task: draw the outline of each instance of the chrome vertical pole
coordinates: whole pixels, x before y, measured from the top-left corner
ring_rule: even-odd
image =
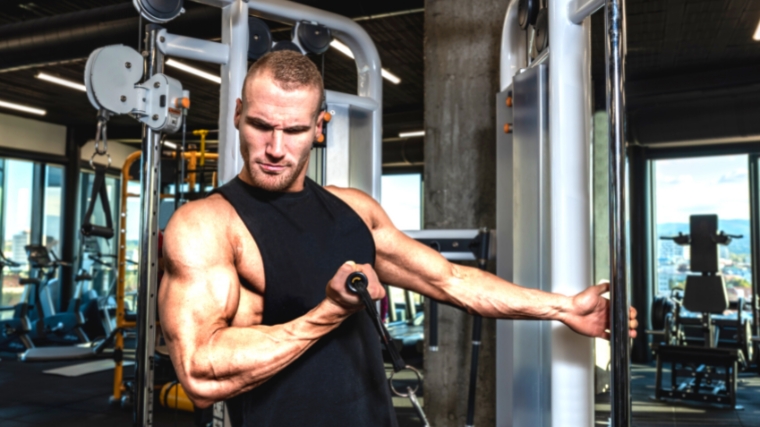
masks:
[[[161,134],[143,124],[141,188],[141,201],[139,279],[137,334],[136,375],[135,382],[136,395],[134,425],[141,427],[151,427],[153,422],[154,351],[155,347],[156,299],[158,264],[157,266],[157,245],[160,169],[160,142]],[[163,55],[156,47],[158,32],[163,28],[150,23],[146,28],[146,44],[147,54],[144,65],[144,76],[146,80],[163,71],[164,61]]]
[[[630,392],[629,311],[626,266],[625,188],[625,115],[624,64],[626,45],[625,32],[625,0],[605,0],[606,80],[607,108],[609,124],[609,136],[610,235],[611,309],[611,361],[612,365],[611,388],[611,419],[613,427],[630,427],[630,415],[631,409]]]

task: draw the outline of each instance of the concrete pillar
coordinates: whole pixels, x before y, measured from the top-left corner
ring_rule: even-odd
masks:
[[[508,2],[501,0],[460,1],[456,0],[425,0],[425,42],[424,46],[425,76],[425,229],[495,227],[495,108],[493,100],[499,89],[499,49],[503,22]],[[467,387],[469,382],[471,319],[465,312],[446,306],[439,306],[439,352],[430,352],[425,345],[425,410],[431,424],[437,427],[463,426],[466,416]],[[495,426],[495,323],[491,320],[484,320],[481,348],[475,426]]]

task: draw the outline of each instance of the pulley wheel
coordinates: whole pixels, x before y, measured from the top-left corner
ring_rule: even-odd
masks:
[[[272,51],[276,51],[289,50],[303,54],[303,53],[299,47],[294,43],[292,41],[284,40],[285,41],[280,41],[275,44],[272,48]]]
[[[249,35],[249,39],[248,58],[251,60],[256,60],[263,56],[271,50],[272,50],[272,36],[268,25],[261,19],[254,17],[248,17]]]
[[[302,22],[298,24],[297,36],[301,46],[309,52],[315,54],[321,54],[325,52],[329,49],[332,39],[331,32],[328,28],[321,25],[316,25],[305,22]]]
[[[146,18],[149,21],[155,23],[165,23],[179,16],[183,11],[183,0],[133,0],[133,3],[142,16]]]
[[[538,14],[535,25],[535,44],[537,52],[540,53],[544,51],[548,47],[549,43],[549,35],[548,12],[548,8],[542,8]]]
[[[531,25],[535,25],[539,10],[539,0],[519,0],[518,7],[518,23],[522,29],[527,29]]]

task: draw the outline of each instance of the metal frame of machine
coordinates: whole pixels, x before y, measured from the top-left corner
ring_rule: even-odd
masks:
[[[612,425],[617,427],[630,425],[627,285],[625,272],[624,197],[624,145],[623,62],[625,47],[624,0],[548,0],[542,38],[548,30],[548,48],[543,42],[541,52],[530,56],[536,45],[523,29],[536,14],[525,12],[528,1],[512,0],[507,9],[502,35],[500,73],[500,93],[496,95],[497,119],[497,146],[497,275],[522,285],[565,294],[574,294],[585,289],[592,280],[590,257],[592,253],[591,236],[590,149],[591,145],[590,24],[588,17],[603,6],[606,18],[607,106],[610,134],[610,250],[612,289]],[[496,423],[505,426],[588,426],[594,422],[592,341],[557,325],[538,325],[523,321],[497,321]],[[533,98],[532,106],[512,96],[516,85],[534,90],[535,96],[545,97],[545,104]],[[547,74],[529,84],[523,76],[538,72]]]

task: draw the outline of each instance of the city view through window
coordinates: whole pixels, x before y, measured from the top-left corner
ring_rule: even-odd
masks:
[[[690,246],[679,246],[669,240],[661,240],[660,236],[676,236],[679,232],[689,234],[689,216],[699,214],[716,214],[719,219],[718,230],[727,234],[742,235],[742,239],[735,239],[727,246],[719,246],[719,267],[725,281],[729,299],[734,301],[741,297],[750,298],[752,281],[751,268],[750,213],[748,163],[748,155],[734,155],[654,161],[655,202],[656,264],[657,268],[656,291],[657,295],[669,295],[672,289],[683,289],[689,269],[690,255]]]

